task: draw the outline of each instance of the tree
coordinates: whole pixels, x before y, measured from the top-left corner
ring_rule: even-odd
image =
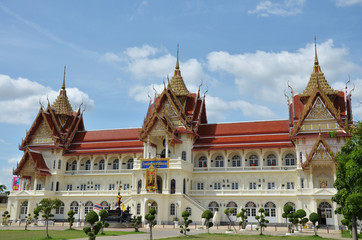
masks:
[[[148,222],[150,230],[150,240],[154,239],[152,237],[152,228],[158,223],[155,220],[156,211],[155,208],[151,208],[149,211],[149,213],[145,215],[145,218]]]
[[[213,213],[209,210],[205,210],[202,215],[201,217],[205,219],[205,224],[207,228],[209,234],[209,227],[210,229],[213,225],[212,221],[211,223],[210,220],[213,216]]]
[[[293,215],[293,216],[295,219],[296,225],[298,230],[298,224],[301,224],[303,226],[307,221],[308,223],[308,218],[305,218],[306,214],[305,210],[301,209],[298,209]]]
[[[39,212],[39,213],[43,213],[42,217],[45,219],[46,225],[46,238],[50,238],[49,234],[48,233],[48,222],[51,217],[54,217],[54,214],[50,214],[53,209],[59,209],[59,206],[60,208],[62,202],[58,199],[53,199],[45,198],[41,200],[37,208]]]
[[[99,211],[99,214],[101,225],[102,223],[101,228],[101,234],[104,235],[103,230],[105,228],[109,227],[109,223],[107,222],[105,222],[105,220],[108,216],[108,211],[104,209],[103,209]]]
[[[242,220],[239,222],[239,226],[240,225],[242,229],[246,229],[246,227],[248,220],[247,221],[248,216],[246,214],[246,209],[242,208],[241,210],[242,211],[238,213],[237,216],[238,217]]]
[[[3,218],[2,225],[7,226],[8,224],[8,218],[10,218],[10,215],[8,211],[5,211],[2,215],[2,220]]]
[[[338,206],[335,212],[339,214],[343,214],[344,218],[350,220],[352,224],[352,239],[355,240],[358,238],[357,233],[357,220],[362,218],[362,142],[362,122],[358,122],[351,128],[351,137],[342,148],[335,158],[338,164],[335,183],[334,182],[334,187],[338,190],[332,200],[338,204]]]
[[[34,225],[37,225],[38,217],[39,219],[39,215],[40,211],[39,213],[40,210],[37,208],[36,207],[33,211],[35,221]]]
[[[180,231],[181,234],[184,234],[185,237],[190,230],[188,227],[190,226],[188,225],[192,223],[192,220],[190,219],[188,219],[190,215],[191,214],[187,211],[183,211],[181,215],[182,216],[184,220],[182,225],[180,225],[181,230]]]
[[[319,220],[320,222],[320,217],[317,213],[313,212],[309,215],[309,220],[313,223],[314,231],[315,236],[317,236],[317,229],[316,224]]]
[[[130,221],[132,226],[134,227],[135,231],[135,232],[139,232],[139,227],[141,226],[142,220],[142,216],[133,216]]]
[[[293,221],[294,223],[293,214],[293,207],[291,205],[287,204],[286,204],[283,209],[284,210],[284,214],[283,212],[282,217],[286,219],[288,222],[288,231],[289,233],[293,233],[294,232],[293,227]]]
[[[269,215],[267,212],[264,214],[265,210],[262,208],[258,209],[259,215],[255,216],[255,218],[258,222],[260,230],[260,235],[263,235],[263,228],[268,226],[265,224],[270,222],[264,218]]]
[[[0,187],[0,193],[5,193],[9,195],[10,193],[10,191],[4,191],[7,189],[6,186],[7,185],[1,184]]]
[[[229,222],[228,231],[231,231],[231,226],[232,224],[236,233],[235,225],[234,227],[233,222],[231,219],[232,214],[233,215],[235,211],[234,208],[228,208],[224,210],[224,214],[225,213],[227,218]]]
[[[25,223],[25,230],[27,230],[28,225],[30,225],[33,219],[30,213],[29,212],[28,216],[24,217],[26,218]]]
[[[101,222],[96,222],[99,220],[99,216],[98,215],[95,211],[92,210],[88,212],[85,218],[85,221],[91,226],[89,227],[84,227],[83,230],[88,236],[88,239],[91,240],[95,240],[97,235],[101,228],[102,224]]]
[[[75,220],[74,216],[75,214],[76,213],[72,210],[70,210],[70,212],[69,210],[67,214],[68,216],[67,220],[69,223],[69,229],[72,229],[73,224]]]

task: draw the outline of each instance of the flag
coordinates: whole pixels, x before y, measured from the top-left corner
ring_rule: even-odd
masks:
[[[102,206],[100,204],[96,203],[94,203],[94,207],[93,205],[94,210],[101,210],[102,208]]]
[[[15,191],[19,191],[20,183],[20,178],[18,177],[14,177],[13,179],[13,183],[12,190]]]
[[[124,213],[126,209],[124,204],[122,204],[122,209]]]

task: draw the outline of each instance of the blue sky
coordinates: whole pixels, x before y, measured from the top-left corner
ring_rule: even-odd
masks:
[[[84,121],[87,130],[119,128],[140,127],[146,112],[149,100],[148,95],[154,96],[153,87],[159,94],[163,87],[163,80],[172,75],[176,60],[176,45],[180,43],[180,66],[183,77],[190,91],[195,92],[202,81],[201,92],[207,91],[207,110],[209,122],[230,122],[287,118],[286,98],[284,94],[288,81],[298,93],[305,88],[312,70],[314,59],[314,36],[317,36],[318,55],[321,67],[328,81],[335,89],[342,90],[350,74],[351,83],[348,87],[348,92],[355,86],[352,94],[355,120],[362,119],[362,30],[362,0],[323,0],[319,1],[297,0],[263,1],[101,1],[0,1],[0,181],[9,187],[13,169],[23,154],[18,149],[18,145],[31,125],[40,107],[39,102],[46,104],[48,97],[52,103],[57,95],[62,83],[64,65],[67,65],[66,80],[67,91],[74,109],[83,102],[85,106]]]

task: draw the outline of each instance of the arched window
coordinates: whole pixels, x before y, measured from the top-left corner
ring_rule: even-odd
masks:
[[[183,194],[186,194],[186,179],[183,179]]]
[[[259,163],[257,155],[254,154],[250,156],[249,159],[249,165],[252,166],[259,166]]]
[[[212,212],[220,211],[219,210],[219,204],[217,202],[213,201],[209,203],[208,209]]]
[[[321,220],[321,224],[327,224],[326,219],[331,219],[332,217],[332,205],[327,202],[321,202],[318,207],[318,211],[320,211]]]
[[[207,165],[207,158],[205,156],[201,156],[198,161],[199,165],[200,168],[205,167],[206,169]]]
[[[332,206],[327,202],[322,202],[319,204],[319,208],[322,209],[328,208],[332,208]]]
[[[246,203],[245,207],[246,211],[246,215],[249,216],[254,216],[252,217],[256,216],[256,204],[254,202],[248,201],[250,202]]]
[[[173,203],[171,203],[170,208],[170,215],[173,216],[175,215],[175,204]]]
[[[287,202],[287,204],[286,202],[284,206],[288,205],[292,206],[293,210],[292,211],[293,214],[295,212],[296,208],[295,204],[292,202]]]
[[[107,201],[103,201],[99,204],[102,206],[102,209],[109,210],[109,203]]]
[[[58,160],[58,169],[61,169],[61,160]]]
[[[114,170],[118,170],[119,168],[119,159],[115,159],[113,162],[113,168]]]
[[[193,215],[192,214],[192,211],[190,207],[186,207],[186,209],[185,209],[188,213],[189,211],[189,216]]]
[[[133,158],[130,158],[127,163],[127,169],[133,169],[133,161],[134,163]]]
[[[186,155],[186,151],[182,151],[181,155],[181,159],[185,161],[187,160]]]
[[[175,179],[172,179],[171,182],[171,192],[169,193],[174,194],[175,194],[176,187],[176,183]]]
[[[78,214],[79,206],[78,202],[74,201],[70,204],[70,210],[74,210],[72,211],[76,214]]]
[[[103,158],[101,161],[100,159],[99,166],[99,170],[104,170],[105,165],[105,161]]]
[[[285,157],[285,165],[289,166],[290,165],[295,165],[295,156],[292,154],[287,154]]]
[[[20,210],[20,214],[25,214],[26,216],[28,209],[28,201],[23,201],[25,202],[22,202]]]
[[[89,201],[85,203],[85,207],[84,212],[85,216],[89,211],[93,210],[93,203],[90,201]]]
[[[53,163],[53,169],[57,168],[56,167],[56,160],[54,160]]]
[[[276,156],[273,154],[269,154],[267,157],[267,166],[276,166]]]
[[[229,209],[233,208],[234,209],[234,213],[231,215],[236,216],[237,212],[237,209],[238,207],[236,203],[232,201],[231,201],[227,204],[226,208],[227,206],[227,209]]]
[[[136,214],[139,215],[141,214],[141,204],[139,203],[138,202],[136,210]]]
[[[137,190],[137,194],[140,194],[141,193],[142,185],[142,180],[140,180],[138,181]]]
[[[239,155],[234,155],[232,158],[232,167],[240,167],[241,165],[241,159]]]
[[[57,181],[56,184],[56,191],[59,191],[59,181]]]
[[[64,214],[64,204],[62,201],[61,204],[59,208],[55,210],[55,214],[59,214],[57,215],[61,214]]]
[[[267,202],[264,207],[265,213],[267,213],[269,217],[276,217],[276,205],[272,202]]]
[[[224,158],[221,156],[217,156],[215,159],[215,167],[224,167]]]
[[[90,170],[91,161],[89,160],[87,160],[85,164],[85,170]]]
[[[166,158],[166,154],[165,155],[166,151],[164,148],[161,153],[161,158]],[[171,152],[172,151],[168,150],[168,156],[167,157],[170,157],[171,156]]]
[[[77,161],[75,160],[72,162],[71,169],[73,171],[77,170]]]

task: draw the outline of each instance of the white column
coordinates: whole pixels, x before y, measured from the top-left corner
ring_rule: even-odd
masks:
[[[93,172],[94,168],[94,156],[91,157],[91,162],[90,171]]]
[[[37,181],[37,177],[35,174],[34,179],[34,185],[33,190],[36,191]]]
[[[168,135],[166,134],[165,142],[166,146],[165,153],[165,157],[168,158]]]
[[[149,157],[150,147],[150,143],[149,134],[147,137],[147,149],[145,158],[148,158]]]

